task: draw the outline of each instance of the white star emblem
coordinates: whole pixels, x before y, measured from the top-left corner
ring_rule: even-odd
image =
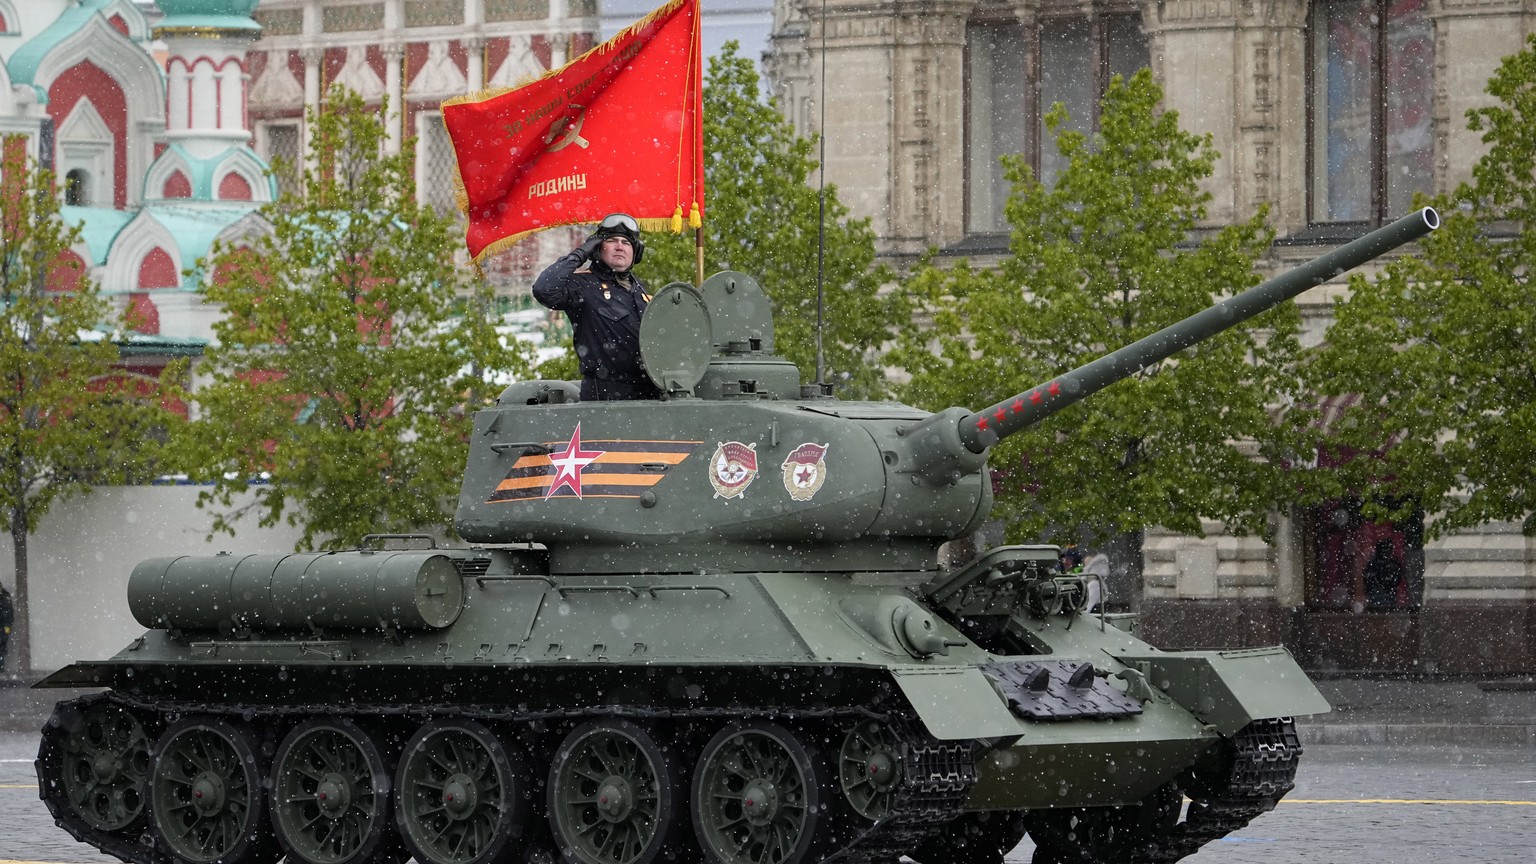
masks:
[[[556,474],[545,496],[546,501],[562,488],[570,488],[577,498],[582,498],[581,479],[581,470],[604,455],[606,451],[587,451],[582,449],[580,432],[581,428],[578,423],[565,449],[551,454],[549,458],[552,465],[556,466]]]

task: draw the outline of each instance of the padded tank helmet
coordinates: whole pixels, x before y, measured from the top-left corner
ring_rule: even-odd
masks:
[[[637,221],[630,215],[623,213],[615,213],[607,216],[601,222],[597,231],[598,235],[604,239],[615,236],[622,236],[629,240],[633,249],[633,264],[637,265],[642,261],[645,247],[642,239]]]

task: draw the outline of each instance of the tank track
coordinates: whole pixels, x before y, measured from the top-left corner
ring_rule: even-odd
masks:
[[[57,704],[44,730],[43,743],[35,764],[39,777],[39,793],[56,823],[76,839],[130,864],[173,864],[153,843],[147,830],[136,838],[93,828],[70,808],[59,785],[44,778],[51,748],[59,744],[49,733],[65,728],[64,715],[108,703],[161,716],[203,714],[228,716],[248,720],[288,716],[452,716],[484,721],[523,722],[576,721],[604,716],[677,721],[763,719],[804,721],[873,720],[889,723],[903,742],[902,782],[885,816],[865,826],[822,861],[854,864],[894,862],[945,823],[957,818],[976,779],[972,742],[940,742],[927,735],[912,718],[896,717],[865,707],[812,709],[784,707],[676,710],[618,706],[589,709],[526,711],[484,706],[315,705],[283,706],[145,700],[119,693],[100,693]]]
[[[1288,717],[1252,721],[1231,739],[1233,750],[1229,774],[1217,785],[1216,794],[1190,803],[1183,822],[1177,824],[1166,834],[1153,840],[1128,860],[1137,864],[1167,864],[1192,855],[1206,844],[1242,829],[1254,818],[1273,809],[1282,797],[1294,788],[1294,781],[1302,749],[1293,720]]]
[[[894,796],[888,812],[845,846],[822,859],[824,864],[848,862],[892,862],[919,846],[927,836],[960,815],[967,795],[975,781],[975,745],[970,742],[940,742],[915,729],[915,724],[904,723],[895,725],[898,737],[903,742],[902,785]]]

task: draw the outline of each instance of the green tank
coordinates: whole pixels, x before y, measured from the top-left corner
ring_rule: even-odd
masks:
[[[904,854],[924,864],[996,863],[1028,833],[1038,862],[1165,862],[1180,859],[1272,808],[1292,787],[1301,750],[1292,718],[1329,708],[1285,649],[1166,652],[1135,638],[1130,617],[1084,613],[1084,577],[1058,574],[1056,546],[994,547],[954,570],[937,565],[940,544],[978,529],[990,512],[987,449],[1003,436],[1436,227],[1428,208],[1090,364],[976,413],[956,408],[932,414],[895,403],[843,402],[800,382],[794,366],[775,355],[768,298],[750,276],[729,272],[658,291],[643,322],[644,361],[666,396],[653,402],[581,403],[568,382],[520,382],[475,417],[455,527],[471,547],[442,548],[428,538],[382,534],[345,553],[157,557],[136,565],[127,590],[131,613],[148,631],[110,659],[71,664],[37,686],[103,689],[59,704],[43,730],[36,764],[41,796],[62,829],[99,850],[135,864],[323,864],[566,861],[572,864],[894,862]]]

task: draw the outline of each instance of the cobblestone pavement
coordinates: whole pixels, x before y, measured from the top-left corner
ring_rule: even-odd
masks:
[[[1441,864],[1448,861],[1481,864],[1536,864],[1536,754],[1528,750],[1469,750],[1465,749],[1313,746],[1304,757],[1297,789],[1274,812],[1261,817],[1241,832],[1206,847],[1190,861],[1199,864]],[[37,793],[31,760],[36,746],[34,735],[0,734],[0,863],[41,862],[48,864],[110,864],[117,861],[78,843],[53,825]],[[1028,863],[1032,851],[1028,841],[1008,856],[1010,864]]]

